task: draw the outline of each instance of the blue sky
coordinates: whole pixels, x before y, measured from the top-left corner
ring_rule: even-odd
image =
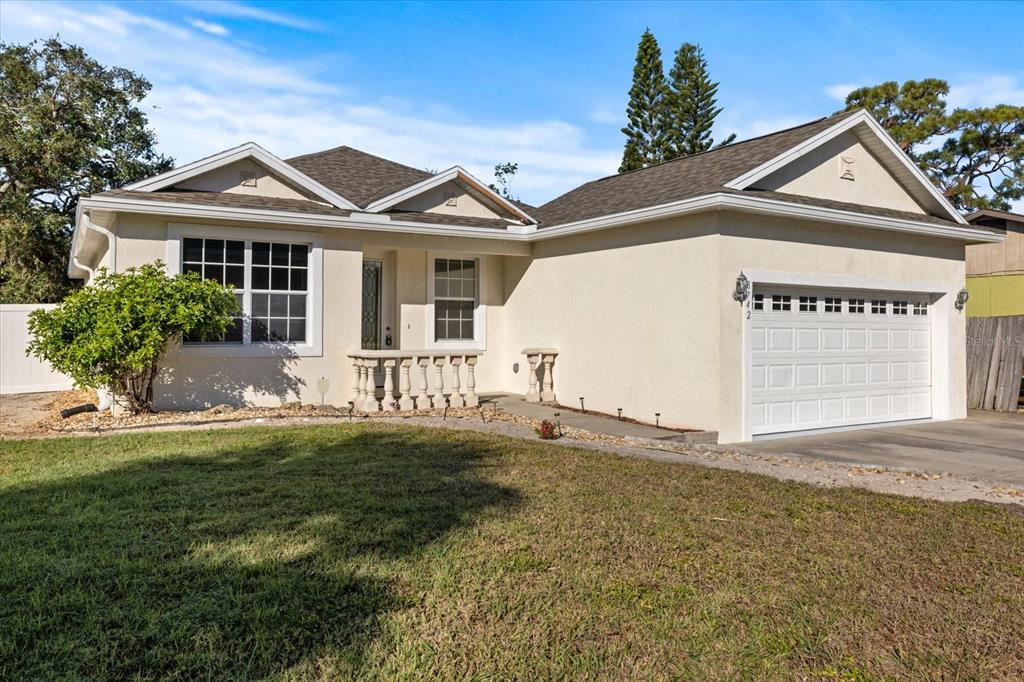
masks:
[[[835,112],[846,92],[856,85],[934,76],[950,81],[952,105],[1024,104],[1024,3],[521,3],[371,4],[199,2],[138,3],[24,2],[0,0],[0,39],[21,42],[58,33],[106,63],[129,67],[145,75],[155,87],[144,105],[164,151],[183,163],[251,139],[283,157],[345,144],[419,167],[442,169],[458,163],[488,181],[495,163],[511,160],[521,165],[512,189],[525,200],[539,204],[584,181],[615,172],[621,153],[624,111],[637,42],[645,27],[656,33],[667,63],[682,41],[699,42],[708,57],[713,77],[721,82],[718,137],[735,131],[743,139]]]

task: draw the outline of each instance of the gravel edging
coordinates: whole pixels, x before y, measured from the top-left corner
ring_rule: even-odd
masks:
[[[1024,506],[1024,488],[968,480],[945,474],[835,462],[813,461],[774,455],[763,455],[723,446],[607,436],[567,428],[563,437],[551,443],[622,456],[640,458],[669,463],[681,463],[765,475],[781,480],[802,482],[827,488],[856,487],[878,492],[945,501],[977,501]],[[482,419],[464,416],[450,417],[446,420],[436,416],[359,416],[350,420],[347,416],[299,415],[291,416],[271,416],[246,419],[193,420],[175,423],[147,424],[115,428],[51,433],[18,437],[5,436],[3,440],[96,436],[130,433],[209,429],[210,430],[259,426],[294,426],[298,425],[364,423],[419,426],[486,433],[531,440],[537,439],[533,420],[502,414],[497,417],[489,413]]]

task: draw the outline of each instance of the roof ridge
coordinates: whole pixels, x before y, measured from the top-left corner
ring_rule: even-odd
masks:
[[[712,153],[729,149],[733,149],[737,146],[806,127],[834,118],[838,119],[853,113],[858,110],[849,110],[822,117],[803,123],[742,140],[727,145],[716,147],[700,152],[663,161],[644,167],[610,175],[593,180],[586,184],[594,183],[642,171]]]
[[[430,176],[437,175],[424,169],[417,168],[353,147],[344,144],[338,146],[285,159],[285,163],[290,163],[294,161],[341,150],[348,150],[362,155],[371,157],[403,168]]]

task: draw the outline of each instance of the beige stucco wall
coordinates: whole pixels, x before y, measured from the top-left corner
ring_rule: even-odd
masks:
[[[863,146],[854,133],[846,132],[756,183],[755,188],[859,204],[881,207],[918,213],[926,213],[869,150]],[[853,180],[841,178],[841,160],[843,156],[853,159]]]
[[[202,357],[172,349],[157,395],[158,407],[191,407],[221,403],[276,405],[289,400],[318,403],[317,380],[323,376],[331,383],[326,402],[343,406],[350,399],[352,376],[347,353],[360,345],[361,267],[364,254],[382,257],[391,265],[389,292],[396,348],[422,350],[428,343],[428,258],[442,254],[467,254],[481,259],[481,302],[486,308],[486,344],[477,369],[477,392],[525,392],[528,384],[524,347],[557,347],[560,353],[555,370],[555,388],[559,401],[575,407],[583,395],[587,408],[652,421],[657,411],[663,424],[718,430],[724,443],[745,437],[745,320],[742,307],[730,297],[740,270],[829,278],[837,277],[938,286],[932,313],[934,354],[948,360],[934,367],[938,395],[932,399],[936,418],[964,416],[964,318],[951,304],[964,279],[964,248],[961,242],[721,211],[526,244],[339,230],[317,233],[323,242],[322,354],[301,358]],[[117,270],[167,257],[167,219],[123,214],[118,221]],[[228,223],[250,237],[263,228]]]
[[[194,178],[187,180],[176,185],[180,189],[250,195],[290,199],[310,199],[311,195],[287,184],[261,165],[250,160],[245,159],[214,169]],[[256,187],[241,185],[242,173],[250,173],[256,180]]]
[[[459,183],[452,181],[426,191],[394,207],[399,210],[416,211],[469,217],[488,218],[500,218],[504,217],[478,198]],[[446,203],[449,195],[454,195],[456,202],[456,206],[450,206]]]

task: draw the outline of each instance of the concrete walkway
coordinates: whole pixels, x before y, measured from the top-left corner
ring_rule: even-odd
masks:
[[[623,421],[605,415],[590,413],[586,414],[559,408],[553,405],[526,402],[523,396],[507,394],[481,395],[481,403],[490,407],[496,404],[500,410],[514,415],[542,420],[546,419],[559,422],[564,425],[600,434],[628,438],[682,441],[690,440],[682,433],[649,425]]]
[[[1024,486],[1024,414],[973,411],[963,420],[861,429],[824,434],[763,441],[735,446],[747,452],[803,457],[820,461],[859,464],[951,474],[964,479]]]

